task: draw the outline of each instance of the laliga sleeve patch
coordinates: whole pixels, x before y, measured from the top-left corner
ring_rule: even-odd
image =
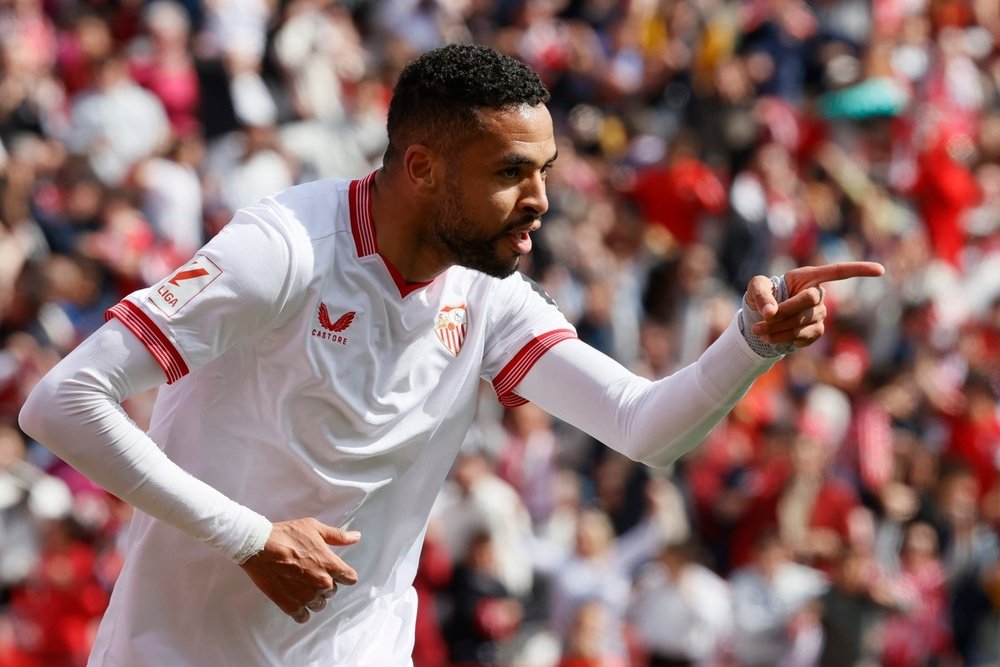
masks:
[[[177,270],[173,274],[151,290],[147,298],[155,307],[168,317],[174,316],[224,272],[204,255],[196,255],[191,261]]]

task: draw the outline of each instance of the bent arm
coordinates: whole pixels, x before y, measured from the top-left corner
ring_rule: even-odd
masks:
[[[128,416],[119,403],[130,396],[165,383],[164,372],[139,340],[118,320],[111,320],[76,348],[36,385],[18,416],[21,428],[91,480],[136,508],[178,528],[211,546],[239,564],[261,549],[272,530],[269,520],[232,500],[177,466]]]
[[[578,340],[567,340],[547,351],[535,364],[515,390],[518,395],[534,403],[554,416],[575,426],[628,457],[654,467],[665,467],[698,445],[710,431],[747,391],[754,380],[769,369],[777,359],[761,357],[750,348],[737,326],[738,313],[730,326],[694,363],[668,377],[653,382],[639,377],[609,357]]]

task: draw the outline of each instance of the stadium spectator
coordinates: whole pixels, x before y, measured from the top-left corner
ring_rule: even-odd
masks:
[[[763,667],[767,665],[813,665],[821,648],[821,636],[814,603],[828,587],[826,579],[821,572],[793,561],[790,550],[776,533],[764,533],[759,537],[752,563],[733,572],[729,579],[732,592],[734,615],[733,656],[739,667]]]

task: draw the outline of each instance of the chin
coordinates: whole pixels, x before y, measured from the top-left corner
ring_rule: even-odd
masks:
[[[500,266],[501,265],[484,268],[476,268],[481,272],[496,278],[501,279],[507,278],[516,272],[518,268],[519,262],[517,260],[511,264]]]
[[[486,241],[470,242],[466,240],[460,243],[453,239],[443,244],[450,252],[452,264],[475,270],[495,278],[505,278],[513,274],[519,267],[521,255],[513,250],[506,241],[506,233],[500,237]]]
[[[466,267],[488,275],[495,278],[502,279],[508,277],[517,271],[520,261],[520,256],[516,256],[512,261],[505,262],[498,259],[489,262],[483,261],[458,262]]]
[[[499,278],[505,278],[516,272],[519,268],[521,256],[517,254],[513,259],[509,261],[504,265],[499,265],[499,270],[492,275]]]

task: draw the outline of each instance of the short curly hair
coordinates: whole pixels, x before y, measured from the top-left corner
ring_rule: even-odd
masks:
[[[402,157],[407,147],[414,143],[422,143],[440,151],[446,151],[463,143],[478,126],[475,111],[482,108],[503,109],[525,105],[534,106],[548,102],[550,94],[536,73],[523,63],[492,48],[479,45],[448,45],[425,53],[404,68],[394,88],[388,111],[387,128],[389,143],[384,159],[387,165]]]

